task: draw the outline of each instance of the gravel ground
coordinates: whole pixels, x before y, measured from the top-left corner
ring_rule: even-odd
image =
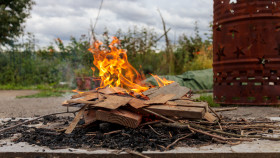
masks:
[[[254,106],[252,107],[238,107],[237,110],[229,111],[219,112],[224,116],[226,116],[232,118],[257,118],[274,117],[280,117],[280,108],[278,107],[272,107],[258,106]]]
[[[57,112],[61,112],[66,110],[66,108],[61,106],[61,103],[68,98],[70,98],[70,95],[62,97],[37,98],[25,98],[19,99],[15,97],[18,96],[22,96],[34,94],[38,93],[40,91],[32,90],[0,90],[0,118],[13,117],[33,117],[37,115],[43,115],[52,113]]]
[[[32,90],[0,90],[0,118],[15,117],[33,117],[36,115],[43,115],[52,113],[57,112],[61,112],[66,110],[66,108],[61,106],[61,103],[65,100],[70,98],[70,94],[66,95],[63,97],[36,98],[27,98],[17,99],[16,96],[21,96],[33,94],[37,93],[40,91]],[[233,111],[219,112],[223,115],[232,118],[253,118],[276,117],[280,117],[280,107],[264,107],[256,106],[254,107],[238,107],[238,109]]]

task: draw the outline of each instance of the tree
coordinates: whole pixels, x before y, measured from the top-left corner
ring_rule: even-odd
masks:
[[[13,44],[14,39],[23,33],[24,26],[23,24],[28,16],[30,15],[30,11],[35,3],[33,0],[0,0],[0,46],[8,44],[9,45]]]

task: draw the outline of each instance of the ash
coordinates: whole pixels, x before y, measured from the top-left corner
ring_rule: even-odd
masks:
[[[153,127],[151,128],[147,126],[140,128],[133,129],[110,123],[98,122],[91,126],[83,127],[84,122],[82,119],[79,123],[80,128],[76,128],[71,134],[66,134],[62,131],[37,127],[20,126],[0,134],[0,139],[6,139],[17,134],[17,138],[13,139],[14,142],[26,142],[31,145],[34,144],[40,146],[45,146],[51,149],[74,148],[79,148],[93,150],[102,148],[111,149],[128,149],[135,150],[140,152],[150,150],[158,150],[163,151],[167,149],[165,148],[177,139],[191,132],[192,131],[165,127]],[[168,150],[172,149],[177,146],[191,146],[207,144],[213,141],[211,137],[197,133],[184,139],[174,146],[171,146]],[[67,126],[73,118],[51,116],[53,117],[47,117],[39,121],[33,122],[32,125],[52,124],[58,121]],[[3,123],[5,124],[0,127],[4,128],[21,122],[25,120],[16,121],[10,120]],[[118,131],[117,133],[107,134],[113,131]]]

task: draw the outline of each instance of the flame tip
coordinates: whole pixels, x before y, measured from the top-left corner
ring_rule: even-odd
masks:
[[[105,47],[100,47],[104,44],[97,40],[92,44],[88,50],[93,54],[94,58],[93,64],[98,68],[99,72],[99,76],[101,80],[100,88],[108,86],[111,87],[119,87],[123,88],[127,90],[127,92],[133,91],[135,93],[140,93],[149,89],[150,87],[141,82],[145,78],[144,74],[140,73],[128,62],[126,50],[120,48],[120,41],[117,37],[113,36],[110,44],[109,45],[110,50],[105,49]],[[171,83],[175,81],[169,81],[165,79],[161,79],[157,76],[155,78],[159,84],[159,86],[163,86]],[[92,70],[95,71],[95,67],[92,67]]]

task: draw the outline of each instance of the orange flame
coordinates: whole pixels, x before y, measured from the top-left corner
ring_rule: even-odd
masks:
[[[79,92],[76,88],[75,90],[72,90],[72,92],[80,94],[85,93],[80,91]]]
[[[151,74],[154,78],[159,86],[160,87],[161,87],[165,86],[174,82],[175,81],[170,81],[164,78],[162,80],[159,76]]]
[[[102,47],[103,43],[99,41],[95,41],[89,49],[89,51],[93,54],[94,58],[93,64],[99,69],[99,75],[101,79],[101,84],[99,88],[104,88],[108,86],[111,87],[120,87],[125,89],[129,92],[132,91],[138,93],[145,91],[150,88],[143,83],[144,76],[142,75],[128,62],[126,50],[117,48],[120,47],[120,41],[114,36],[113,39],[109,46],[110,50],[107,50]],[[157,77],[161,84],[160,86],[164,85],[163,86],[173,82]],[[91,69],[95,72],[95,67]]]

